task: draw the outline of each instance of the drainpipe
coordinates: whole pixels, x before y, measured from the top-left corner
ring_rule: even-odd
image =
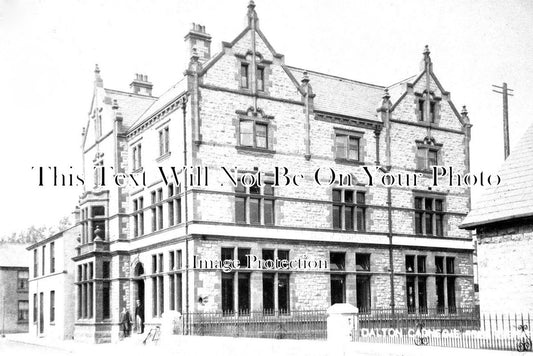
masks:
[[[185,273],[186,295],[185,312],[186,316],[185,327],[184,329],[185,335],[189,335],[189,249],[188,242],[189,238],[188,233],[188,213],[187,190],[187,183],[186,170],[184,170],[185,179],[183,179],[184,188],[183,203],[185,219]],[[183,153],[184,155],[184,167],[187,167],[187,133],[186,128],[187,124],[186,117],[186,111],[187,97],[185,96],[183,103],[183,117],[184,127],[183,131],[184,149]]]

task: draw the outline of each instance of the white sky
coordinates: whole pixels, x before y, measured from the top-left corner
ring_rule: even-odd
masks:
[[[229,1],[209,0],[37,1],[0,0],[0,100],[1,104],[0,153],[1,160],[0,185],[2,192],[0,235],[20,230],[32,224],[53,224],[73,209],[80,191],[78,187],[38,188],[37,174],[30,167],[56,165],[74,173],[81,172],[81,130],[87,118],[92,91],[94,64],[99,63],[105,87],[126,90],[135,73],[146,73],[154,84],[154,95],[160,94],[182,77],[186,55],[183,39],[193,21],[202,24],[213,37],[212,53],[218,52],[222,41],[231,41],[244,28],[247,0]],[[436,74],[458,108],[467,105],[473,125],[472,160],[473,171],[493,172],[503,161],[502,119],[501,96],[492,92],[492,85],[507,81],[516,95],[510,99],[510,127],[511,149],[527,126],[533,122],[533,108],[528,97],[533,87],[533,1],[418,1],[256,0],[261,28],[277,52],[285,55],[287,64],[376,84],[389,85],[417,73],[424,45],[429,44]]]

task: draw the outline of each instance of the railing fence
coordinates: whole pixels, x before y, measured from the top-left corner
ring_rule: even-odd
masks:
[[[389,310],[385,309],[375,309],[359,314],[357,327],[352,331],[353,341],[398,344],[413,344],[480,349],[506,350],[531,349],[531,314],[480,314],[478,310],[457,308],[452,310],[432,309],[423,310],[423,312],[404,309]],[[327,310],[291,310],[286,312],[258,311],[250,311],[234,313],[211,312],[191,313],[183,316],[182,330],[190,335],[245,337],[287,339],[327,339]]]

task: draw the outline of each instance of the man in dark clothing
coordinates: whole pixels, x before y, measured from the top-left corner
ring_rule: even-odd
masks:
[[[129,337],[130,335],[131,327],[132,323],[131,316],[129,312],[126,308],[123,308],[121,315],[120,321],[123,334],[124,337]]]
[[[137,333],[144,333],[144,308],[139,300],[136,301],[135,316],[135,320],[137,329]]]

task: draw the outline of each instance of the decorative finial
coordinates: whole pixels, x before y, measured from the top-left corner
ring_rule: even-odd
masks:
[[[115,110],[117,110],[119,107],[117,99],[113,99],[112,109]]]
[[[253,0],[250,0],[249,4],[248,5],[248,13],[247,11],[248,23],[251,27],[252,26],[252,21],[257,28],[258,25],[258,19],[257,14],[255,10],[255,6],[256,6]]]
[[[95,82],[94,82],[96,87],[103,87],[103,81],[100,75],[100,70],[98,64],[97,65],[96,63],[94,72],[95,74]]]
[[[463,105],[461,113],[462,116],[467,116],[468,114],[468,112],[466,106],[467,105]]]
[[[94,231],[94,236],[95,234],[94,241],[102,241],[102,237],[99,235],[103,232],[102,231],[100,227],[100,225],[97,225],[95,230]]]

